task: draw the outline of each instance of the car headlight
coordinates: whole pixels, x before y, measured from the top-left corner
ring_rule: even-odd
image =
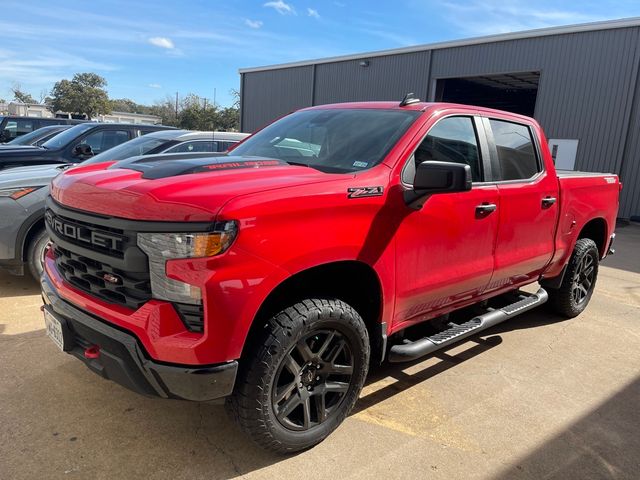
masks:
[[[167,277],[165,268],[167,260],[189,258],[198,258],[214,256],[222,253],[230,247],[237,235],[237,225],[235,221],[217,222],[213,231],[200,233],[137,233],[137,245],[148,255],[152,294],[154,298],[182,303],[197,304],[201,303],[201,292],[199,288]]]
[[[0,197],[8,197],[14,199],[12,200],[17,200],[22,197],[42,187],[40,186],[36,186],[32,187],[20,187],[4,189],[0,189]]]

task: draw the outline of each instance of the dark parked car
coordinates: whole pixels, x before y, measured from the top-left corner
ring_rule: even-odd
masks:
[[[39,146],[63,131],[71,128],[71,125],[52,125],[39,128],[29,133],[19,136],[8,142],[0,145],[0,149],[7,148],[12,148],[18,146]]]
[[[23,116],[0,116],[0,143],[9,142],[15,138],[26,134],[43,127],[54,125],[73,125],[87,122],[84,120],[57,118],[25,117]]]
[[[233,132],[207,132],[184,130],[166,130],[152,133],[120,145],[107,153],[97,155],[83,164],[116,160],[121,160],[135,156],[165,153],[191,153],[224,152],[250,135],[249,134]]]
[[[44,229],[44,201],[49,192],[49,183],[57,175],[68,168],[70,164],[50,164],[13,168],[0,173],[0,253],[0,267],[14,274],[23,275],[26,266],[37,280],[42,270],[42,257],[48,238]],[[132,157],[139,159],[138,155],[146,155],[167,152],[150,158],[176,160],[184,158],[210,157],[213,152],[223,152],[249,135],[247,134],[228,132],[197,132],[182,130],[167,130],[152,133],[132,140],[93,157],[82,164],[128,159]]]
[[[72,127],[49,140],[39,147],[29,146],[17,146],[13,148],[4,148],[0,150],[0,170],[12,167],[44,164],[67,163],[78,163],[127,141],[151,132],[171,128],[163,126],[153,125],[96,123],[83,123]]]

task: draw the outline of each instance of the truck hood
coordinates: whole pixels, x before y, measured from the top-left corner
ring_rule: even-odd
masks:
[[[43,165],[39,165],[11,168],[3,171],[0,177],[0,188],[7,188],[29,186],[41,186],[48,185],[52,179],[68,167],[68,165],[52,164],[47,164]]]
[[[27,156],[38,155],[38,154],[46,151],[46,149],[39,147],[33,146],[21,145],[13,146],[9,144],[5,145],[0,145],[0,155],[5,156],[23,156],[23,155]]]
[[[344,178],[344,174],[324,173],[309,167],[290,165],[280,160],[254,157],[225,156],[188,160],[163,160],[159,158],[109,164],[99,164],[75,167],[56,177],[52,183],[51,194],[54,200],[65,206],[107,216],[150,221],[202,222],[213,221],[224,204],[234,198],[246,194],[313,183],[327,182],[340,178]]]

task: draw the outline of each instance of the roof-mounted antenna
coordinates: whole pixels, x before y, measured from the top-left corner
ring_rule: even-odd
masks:
[[[412,92],[406,94],[398,106],[402,107],[420,102],[420,99],[416,98],[414,93]]]

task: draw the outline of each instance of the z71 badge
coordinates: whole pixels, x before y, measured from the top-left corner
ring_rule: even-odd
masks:
[[[371,187],[352,187],[348,188],[348,198],[357,198],[366,197],[381,196],[383,193],[383,186],[373,186]]]

